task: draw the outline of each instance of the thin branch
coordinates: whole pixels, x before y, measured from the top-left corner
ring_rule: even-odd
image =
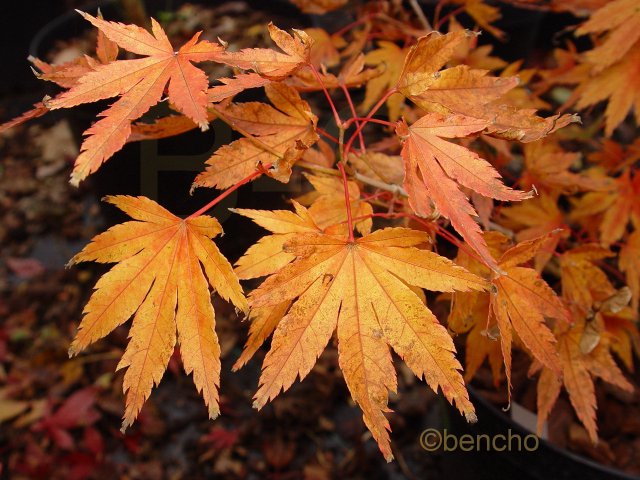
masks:
[[[334,120],[338,126],[342,125],[342,121],[337,111],[336,107],[317,70],[310,62],[309,65],[311,70],[317,81],[321,87],[328,101],[334,116]]]
[[[354,176],[357,180],[361,182],[379,189],[385,190],[404,197],[408,197],[408,194],[404,188],[399,185],[386,183],[363,175],[357,172],[356,171]]]
[[[397,92],[397,88],[395,87],[386,92],[374,106],[366,117],[362,121],[352,136],[351,136],[346,145],[345,151],[349,152],[353,143],[353,142],[359,133],[369,121],[378,110],[383,106],[387,99]]]
[[[359,123],[357,119],[357,113],[350,94],[347,87],[343,84],[340,84],[341,88],[346,98],[352,114],[352,121],[355,121],[356,127],[359,127]],[[358,133],[361,151],[364,153],[366,150],[365,144],[363,136],[361,129]]]
[[[351,208],[351,204],[349,192],[347,176],[344,167],[343,163],[338,163],[338,167],[342,176],[344,189],[345,200],[347,216],[348,225],[349,233],[349,241],[354,243],[353,224]]]
[[[271,163],[258,169],[248,176],[241,180],[231,187],[226,190],[210,202],[186,218],[188,220],[199,216],[203,214],[212,208],[242,186],[252,181],[262,175],[267,169],[271,167]]]
[[[417,0],[409,0],[410,5],[416,14],[420,22],[427,31],[433,31],[432,27],[425,15]]]

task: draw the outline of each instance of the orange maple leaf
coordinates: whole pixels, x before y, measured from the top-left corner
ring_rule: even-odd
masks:
[[[636,0],[615,0],[609,2],[592,14],[590,18],[577,29],[575,33],[579,36],[589,34],[601,34],[608,31],[605,41],[586,53],[585,57],[588,62],[594,65],[595,72],[599,72],[619,61],[631,50],[638,47],[637,43],[640,39],[640,2]]]
[[[117,369],[126,368],[123,387],[126,394],[126,409],[124,414],[123,429],[132,424],[152,390],[160,381],[178,340],[186,373],[193,372],[195,384],[203,396],[212,419],[219,415],[218,390],[220,375],[220,350],[214,328],[215,318],[209,287],[243,311],[247,311],[247,303],[233,269],[210,239],[223,231],[216,218],[204,216],[183,220],[175,216],[154,202],[144,197],[112,196],[105,199],[136,220],[115,226],[98,236],[71,260],[71,264],[86,261],[117,264],[97,282],[95,291],[84,309],[84,316],[70,350],[70,355],[75,355],[97,340],[105,336],[133,316],[130,340]]]
[[[193,187],[206,187],[227,188],[252,173],[260,166],[273,166],[266,172],[277,180],[287,183],[291,174],[291,167],[319,138],[315,131],[317,118],[312,112],[307,102],[302,99],[296,90],[282,83],[270,83],[265,86],[265,93],[273,105],[256,102],[232,103],[213,107],[215,114],[227,123],[242,133],[245,137],[219,148],[207,162],[207,169],[196,177]]]
[[[419,297],[408,285],[440,291],[467,290],[481,290],[487,287],[485,281],[432,252],[415,248],[430,240],[426,233],[403,228],[388,228],[366,235],[351,242],[341,235],[336,236],[319,233],[301,233],[285,244],[285,250],[297,257],[294,261],[266,279],[261,286],[252,292],[250,302],[251,308],[281,309],[284,301],[294,302],[277,324],[270,350],[265,359],[259,388],[255,398],[255,406],[259,408],[292,385],[296,377],[305,378],[337,328],[339,360],[347,385],[354,399],[363,410],[365,421],[388,461],[392,458],[388,432],[389,424],[383,413],[388,411],[388,390],[396,391],[397,385],[388,345],[392,346],[417,376],[423,377],[434,390],[441,388],[445,396],[471,421],[475,420],[474,409],[468,398],[451,338]]]
[[[341,179],[334,177],[304,174],[315,190],[298,198],[298,202],[309,206],[309,213],[320,229],[325,230],[332,226],[331,233],[336,234],[340,232],[348,233],[347,216],[344,193],[344,187]],[[354,228],[363,235],[371,232],[373,208],[369,203],[361,199],[361,192],[356,182],[348,181],[347,186],[349,193],[351,213],[354,220]]]
[[[625,118],[631,109],[635,109],[636,120],[640,123],[640,87],[637,82],[640,75],[640,2],[636,0],[615,0],[608,3],[598,10],[583,24],[576,31],[576,35],[597,34],[606,33],[605,40],[584,55],[584,62],[591,71],[584,72],[584,79],[575,91],[574,97],[579,97],[577,108],[582,109],[608,99],[608,104],[605,111],[605,134],[610,137],[614,130]]]
[[[226,51],[216,57],[216,61],[245,70],[253,70],[260,75],[275,80],[284,78],[292,74],[310,61],[310,52],[312,40],[304,31],[293,29],[293,35],[289,34],[270,23],[268,29],[270,35],[275,44],[283,51],[281,52],[272,49],[256,48],[249,48],[234,52]]]
[[[555,337],[544,320],[551,317],[564,323],[570,323],[571,318],[566,307],[549,285],[544,281],[536,270],[518,265],[529,262],[547,241],[547,235],[520,243],[509,249],[500,257],[499,265],[504,275],[493,273],[492,283],[495,288],[491,291],[490,310],[497,322],[509,389],[511,389],[511,344],[514,331],[534,358],[559,376],[561,368],[555,344]],[[548,235],[556,235],[556,231]]]
[[[489,315],[490,297],[486,292],[453,292],[451,302],[451,308],[447,325],[448,329],[455,334],[463,334],[467,333],[465,355],[465,380],[470,381],[487,358],[492,372],[494,384],[497,388],[500,382],[502,365],[504,364],[500,342],[496,341],[499,335],[496,319]],[[490,279],[491,273],[489,268],[477,260],[463,249],[459,249],[455,262],[471,272],[484,278]],[[493,257],[498,258],[509,248],[510,242],[508,238],[496,232],[484,232],[484,238]]]
[[[566,152],[554,141],[541,140],[536,142],[529,143],[524,146],[525,169],[519,183],[522,188],[531,188],[534,184],[537,190],[567,194],[585,190],[605,190],[609,185],[609,179],[593,178],[582,172],[578,173],[571,172],[570,168],[580,164],[580,154],[576,152]]]
[[[640,304],[640,231],[634,231],[627,239],[625,244],[620,251],[619,260],[619,264],[620,270],[626,274],[627,283],[632,293],[633,303],[632,301],[633,310],[637,312]]]
[[[626,168],[619,177],[610,183],[610,187],[607,191],[589,192],[579,199],[572,201],[574,207],[571,213],[572,217],[580,220],[586,217],[601,216],[599,223],[600,240],[604,246],[608,246],[620,239],[624,236],[630,222],[637,227],[640,226],[640,204],[637,200],[640,193],[640,176],[634,169]]]
[[[293,3],[300,8],[302,12],[313,14],[323,14],[337,9],[347,4],[348,0],[289,0]]]
[[[558,199],[543,192],[539,197],[534,198],[520,204],[503,207],[500,211],[499,224],[516,232],[515,237],[516,241],[524,241],[531,240],[545,235],[545,240],[538,250],[535,256],[535,264],[536,270],[541,271],[553,255],[561,239],[570,237],[570,233],[566,224],[564,213],[558,206]],[[547,234],[560,229],[563,231],[554,235]]]
[[[208,129],[207,98],[208,79],[205,73],[192,64],[217,59],[223,51],[223,46],[205,41],[199,41],[199,32],[176,52],[159,24],[152,18],[152,34],[137,26],[105,21],[80,11],[82,16],[102,31],[106,37],[125,50],[146,57],[132,60],[122,60],[99,66],[82,76],[71,89],[46,104],[51,109],[67,108],[86,103],[118,96],[122,97],[101,114],[102,118],[85,132],[87,136],[73,170],[71,182],[76,185],[99,167],[124,145],[131,131],[131,122],[139,118],[160,101],[167,85],[169,98],[173,106],[196,123],[204,130]]]
[[[463,137],[482,130],[487,127],[487,121],[462,115],[444,115],[436,113],[429,113],[410,126],[403,122],[398,124],[397,132],[404,141],[402,152],[405,168],[405,177],[404,186],[409,196],[409,201],[413,209],[418,215],[427,216],[431,211],[429,199],[433,202],[440,213],[451,221],[453,226],[490,266],[496,268],[495,260],[491,256],[482,237],[480,227],[473,218],[478,215],[458,186],[462,185],[484,196],[501,200],[517,201],[532,197],[530,193],[517,191],[505,186],[500,180],[500,175],[489,163],[470,150],[444,139]]]
[[[539,378],[537,389],[537,429],[540,434],[563,385],[568,392],[570,401],[579,419],[585,427],[592,441],[597,443],[596,400],[594,379],[599,377],[608,383],[615,385],[628,392],[633,392],[633,386],[624,376],[611,355],[607,340],[600,341],[596,348],[587,352],[581,347],[582,341],[587,330],[587,325],[584,319],[569,327],[567,324],[557,326],[555,334],[558,342],[558,349],[562,370],[561,376],[547,368],[543,368]]]
[[[257,224],[273,233],[262,238],[256,244],[252,245],[236,263],[235,272],[240,279],[251,279],[269,275],[274,273],[295,260],[296,256],[283,248],[286,243],[294,238],[296,234],[305,233],[320,232],[319,228],[307,209],[293,199],[295,212],[284,210],[269,211],[240,209],[234,209],[233,212],[251,219]],[[248,339],[241,355],[234,365],[233,369],[237,370],[247,363],[263,343],[273,332],[291,304],[291,300],[285,300],[277,305],[250,309],[249,319],[251,322]]]

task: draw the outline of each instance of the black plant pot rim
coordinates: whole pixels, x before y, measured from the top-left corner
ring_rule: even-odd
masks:
[[[599,463],[584,456],[576,454],[566,449],[559,447],[545,439],[539,438],[540,445],[545,448],[550,450],[575,462],[588,466],[594,470],[600,472],[604,475],[613,476],[621,480],[638,480],[638,476],[632,475],[627,473],[622,470]],[[483,408],[489,411],[502,422],[506,424],[508,428],[528,434],[533,433],[523,427],[485,398],[474,388],[469,384],[467,388],[472,398],[473,403],[481,404]]]

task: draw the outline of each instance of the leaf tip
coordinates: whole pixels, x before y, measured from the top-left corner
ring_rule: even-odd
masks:
[[[476,413],[473,411],[468,411],[464,413],[465,418],[468,423],[473,424],[477,423],[478,419]]]
[[[260,400],[256,399],[254,399],[254,401],[252,405],[253,408],[259,411],[260,410],[261,410],[264,405],[264,402]]]

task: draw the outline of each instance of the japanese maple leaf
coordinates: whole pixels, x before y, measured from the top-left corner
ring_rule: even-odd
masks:
[[[344,40],[340,37],[333,37],[325,30],[321,28],[308,28],[304,30],[312,38],[312,44],[310,54],[310,63],[318,69],[322,69],[322,65],[329,68],[338,66],[340,63],[340,54],[336,45],[344,45]]]
[[[305,176],[314,187],[314,191],[306,194],[298,199],[302,204],[309,206],[309,213],[319,228],[324,229],[334,227],[331,233],[335,234],[340,231],[348,233],[347,214],[345,203],[344,188],[342,180],[336,177],[305,174]],[[349,181],[347,185],[350,201],[350,206],[355,228],[359,233],[364,234],[371,233],[373,208],[369,203],[361,199],[361,192],[356,182]]]
[[[636,44],[640,39],[640,2],[636,0],[615,0],[608,3],[591,15],[592,16],[575,31],[576,35],[597,34],[609,32],[604,42],[584,54],[588,62],[594,65],[597,72],[601,71],[620,60],[633,48],[639,48]]]
[[[381,73],[376,77],[369,80],[366,85],[365,97],[359,108],[363,111],[368,111],[382,96],[387,90],[395,86],[400,75],[407,50],[401,48],[392,42],[386,41],[382,41],[377,43],[376,49],[366,53],[364,57],[364,62],[369,66],[382,67]],[[393,95],[386,101],[389,111],[389,117],[392,121],[397,119],[400,115],[403,100],[401,95]]]
[[[608,102],[605,111],[605,132],[607,136],[611,136],[616,128],[623,122],[632,109],[635,113],[636,123],[640,125],[640,42],[626,54],[623,59],[600,72],[585,79],[576,89],[575,94],[579,99],[576,105],[576,109],[584,109],[604,101]]]
[[[396,391],[397,383],[389,349],[389,345],[401,356],[417,376],[423,377],[434,390],[441,388],[445,396],[472,422],[476,418],[460,373],[461,367],[454,355],[455,347],[446,330],[409,286],[442,291],[465,290],[483,290],[487,285],[485,281],[432,252],[415,248],[430,240],[427,233],[403,228],[387,228],[350,241],[346,237],[314,233],[300,233],[285,245],[285,249],[296,256],[296,260],[269,277],[250,295],[251,308],[278,307],[283,301],[293,301],[292,306],[277,325],[269,352],[266,356],[254,405],[259,408],[292,385],[297,377],[305,378],[337,328],[339,363],[352,396],[364,412],[364,420],[388,461],[392,458],[388,432],[389,424],[384,415],[388,410],[388,391]]]
[[[573,310],[578,310],[583,316],[591,311],[595,303],[602,301],[614,294],[615,289],[609,280],[606,273],[594,263],[614,255],[611,251],[599,245],[593,244],[584,244],[564,252],[560,257],[560,263],[562,290],[563,297]]]
[[[293,199],[295,211],[279,210],[272,211],[264,210],[234,209],[233,212],[251,219],[258,225],[270,231],[272,235],[266,235],[248,249],[244,255],[236,262],[235,273],[241,279],[250,279],[266,276],[274,273],[295,260],[296,256],[282,247],[299,233],[312,233],[321,231],[307,209]],[[277,305],[271,306],[252,308],[249,315],[250,325],[249,336],[244,349],[233,368],[237,370],[247,363],[259,348],[273,332],[291,304],[291,300],[285,300]]]
[[[279,83],[271,83],[265,86],[265,93],[273,105],[257,102],[234,103],[214,107],[215,114],[246,136],[219,148],[207,162],[207,169],[196,177],[194,187],[204,187],[227,188],[255,171],[257,167],[271,165],[267,173],[280,181],[287,182],[290,176],[292,165],[301,158],[305,151],[319,139],[315,131],[317,117],[312,113],[308,103],[302,100],[298,92],[289,86]]]
[[[534,358],[558,375],[561,370],[553,333],[546,324],[546,318],[552,318],[566,324],[570,323],[570,314],[561,300],[535,269],[519,266],[531,260],[546,242],[547,236],[520,243],[506,251],[500,258],[498,264],[504,274],[493,273],[490,303],[490,310],[497,323],[509,387],[511,390],[511,345],[514,332]],[[549,235],[556,235],[556,231]]]
[[[489,315],[490,297],[487,292],[470,291],[472,292],[456,292],[452,293],[451,309],[447,324],[448,329],[455,334],[466,334],[465,363],[465,380],[470,381],[486,359],[490,365],[495,387],[499,385],[504,362],[500,345],[497,339],[499,332],[495,319]],[[489,268],[477,260],[463,249],[459,249],[455,262],[469,271],[486,279],[491,279],[491,272]],[[510,242],[505,236],[496,232],[485,232],[484,237],[488,247],[493,257],[498,258],[509,248]]]
[[[247,48],[234,53],[226,51],[216,57],[216,61],[245,70],[251,70],[266,78],[277,80],[282,79],[292,74],[310,61],[311,38],[303,31],[294,29],[292,35],[282,30],[271,23],[268,26],[270,37],[282,52],[271,49],[259,48]]]
[[[576,152],[565,152],[556,142],[542,140],[535,142],[529,143],[524,146],[525,169],[519,183],[522,188],[527,188],[534,185],[538,191],[542,189],[549,192],[566,194],[578,191],[601,190],[606,189],[609,183],[608,179],[593,178],[587,175],[570,171],[571,167],[579,163],[580,159],[580,154]]]
[[[584,319],[571,326],[566,325],[558,325],[555,333],[558,343],[558,349],[562,370],[561,377],[547,368],[543,368],[539,378],[537,389],[537,428],[539,435],[558,397],[562,386],[567,390],[571,403],[578,417],[585,427],[592,441],[597,442],[595,378],[599,378],[628,392],[632,392],[634,388],[624,376],[611,355],[607,342],[603,341],[592,351],[585,353],[580,347],[585,331],[585,323]]]
[[[464,186],[486,197],[509,201],[517,201],[532,197],[530,193],[513,190],[502,183],[500,175],[489,163],[467,148],[453,143],[445,139],[464,137],[484,129],[487,125],[486,120],[459,115],[445,115],[437,113],[429,113],[409,127],[405,122],[399,123],[396,132],[404,141],[401,154],[404,162],[405,174],[404,187],[408,194],[411,207],[419,215],[428,216],[431,210],[429,200],[433,201],[439,212],[451,221],[452,225],[492,268],[496,268],[495,260],[491,256],[482,237],[480,228],[474,219],[477,214],[460,188]]]
[[[207,93],[208,99],[210,102],[217,103],[234,96],[247,89],[262,87],[273,81],[256,73],[241,73],[229,78],[222,78],[216,79],[223,85],[217,85],[210,88]]]
[[[589,192],[579,199],[573,202],[574,208],[571,213],[572,217],[578,219],[595,215],[602,215],[599,226],[600,240],[604,246],[610,245],[623,237],[630,222],[636,227],[640,226],[640,204],[637,200],[640,193],[640,176],[633,169],[625,169],[620,177],[615,179],[608,190],[604,192]]]
[[[459,47],[465,44],[465,39],[471,34],[464,30],[458,30],[444,35],[434,32],[422,37],[407,51],[399,71],[399,76],[394,77],[394,82],[389,86],[395,86],[402,94],[411,99],[422,94],[439,81],[442,75],[440,71],[449,61]]]
[[[602,319],[602,326],[599,332],[599,343],[603,341],[607,341],[611,351],[615,353],[629,371],[634,372],[634,360],[640,350],[640,333],[637,327],[637,308],[625,305],[626,306],[616,308],[614,312],[609,308],[601,308],[599,312]],[[631,295],[629,287],[622,287],[612,298],[619,297],[621,293]],[[606,299],[603,305],[608,303]]]
[[[525,142],[535,141],[568,124],[580,120],[575,115],[557,115],[547,118],[538,117],[534,109],[518,109],[503,98],[505,94],[517,86],[519,82],[518,77],[496,77],[489,75],[487,70],[472,69],[466,65],[459,65],[440,71],[465,41],[468,34],[459,30],[443,35],[433,33],[420,38],[407,54],[403,68],[396,86],[400,92],[425,111],[444,114],[459,114],[485,120],[487,132],[498,137]]]
[[[619,264],[620,270],[626,274],[627,283],[632,293],[633,300],[632,304],[634,311],[637,311],[640,304],[640,231],[634,231],[627,239],[620,252],[619,259]]]
[[[541,195],[520,204],[507,206],[501,209],[499,219],[501,225],[516,232],[515,239],[519,241],[526,241],[547,235],[545,240],[538,250],[535,256],[535,262],[536,270],[541,271],[553,255],[561,239],[570,237],[570,233],[566,226],[564,213],[558,206],[558,199],[543,192]],[[562,229],[558,234],[548,235],[549,233]]]
[[[475,20],[479,27],[488,32],[492,35],[499,39],[504,40],[505,36],[505,33],[497,28],[492,26],[491,23],[501,18],[501,16],[499,8],[484,3],[483,0],[455,0],[454,3],[463,5],[465,12]]]
[[[208,129],[207,98],[208,79],[205,73],[192,63],[218,59],[223,50],[222,46],[205,41],[199,41],[199,32],[176,52],[173,48],[161,26],[152,18],[152,34],[137,26],[105,21],[80,11],[82,16],[103,32],[106,37],[123,49],[145,57],[131,60],[122,60],[99,66],[81,77],[71,89],[46,104],[51,109],[67,108],[86,103],[118,96],[122,97],[101,114],[102,118],[85,132],[87,136],[81,148],[81,153],[76,161],[71,182],[76,185],[99,167],[124,145],[131,131],[131,122],[139,118],[160,101],[168,84],[168,96],[173,106],[196,123],[204,130]]]
[[[577,89],[574,96],[579,97],[577,108],[583,109],[608,99],[605,115],[605,134],[610,137],[614,130],[625,118],[631,109],[635,109],[636,120],[640,123],[640,87],[638,80],[640,73],[640,3],[636,0],[616,0],[608,3],[594,13],[591,18],[576,30],[576,35],[607,33],[604,40],[584,55],[584,64],[588,65],[591,71]]]
[[[322,232],[308,210],[299,203],[293,200],[295,212],[284,210],[276,210],[272,211],[266,210],[232,209],[232,212],[251,219],[258,225],[270,231],[272,235],[265,236],[249,248],[245,254],[236,263],[235,273],[242,280],[265,276],[274,273],[295,259],[295,255],[284,250],[283,246],[299,233]]]
[[[220,350],[214,328],[215,318],[210,298],[209,286],[241,310],[247,311],[247,304],[238,281],[229,263],[210,239],[222,232],[219,222],[212,217],[204,216],[182,220],[146,197],[113,196],[105,199],[135,219],[113,227],[98,236],[71,260],[71,264],[86,261],[117,264],[99,280],[87,305],[77,334],[70,348],[70,354],[74,355],[104,336],[133,316],[130,341],[117,369],[126,368],[123,386],[126,396],[123,429],[132,424],[152,390],[160,381],[178,340],[186,373],[193,372],[195,385],[201,391],[213,419],[219,414],[218,389],[220,374]]]

